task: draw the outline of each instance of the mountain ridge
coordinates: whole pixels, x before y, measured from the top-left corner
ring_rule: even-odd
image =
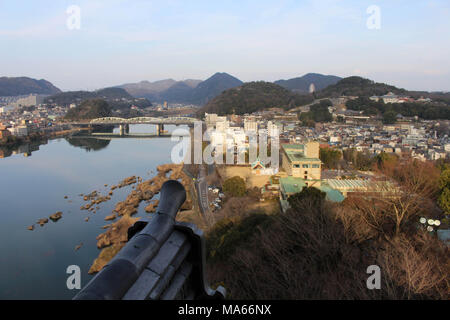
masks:
[[[125,89],[128,93],[136,97],[146,98],[153,102],[161,103],[165,101],[172,103],[177,103],[201,105],[206,103],[213,98],[225,90],[241,85],[243,82],[235,77],[223,72],[218,72],[205,80],[189,79],[178,81],[171,79],[160,80],[155,82],[143,81],[137,83],[120,85],[116,87]]]
[[[274,82],[276,84],[293,91],[299,93],[309,93],[311,84],[314,84],[315,91],[319,91],[327,87],[336,83],[343,78],[337,76],[331,75],[325,75],[317,73],[308,73],[300,77],[297,77],[285,80],[278,80]]]
[[[314,99],[312,95],[302,95],[298,94],[271,82],[257,81],[255,82],[249,82],[237,87],[226,90],[209,102],[199,110],[198,115],[200,116],[205,113],[216,113],[220,115],[233,114],[241,114],[250,113],[270,108],[282,108],[286,110],[312,102]]]
[[[50,95],[62,92],[60,89],[56,87],[50,82],[44,79],[37,80],[37,79],[26,77],[0,77],[0,96],[15,96],[33,94],[37,94]]]

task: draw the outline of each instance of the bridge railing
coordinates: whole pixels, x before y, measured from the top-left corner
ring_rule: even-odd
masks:
[[[169,117],[165,118],[151,117],[139,117],[126,119],[117,117],[105,117],[103,118],[92,119],[90,122],[92,124],[128,124],[149,123],[160,124],[169,123],[192,124],[197,121],[199,121],[198,119],[187,117]]]
[[[160,196],[160,202],[156,214],[148,221],[139,221],[128,230],[129,243],[73,298],[77,300],[112,300],[123,299],[142,300],[149,299],[153,300],[162,299],[223,299],[225,295],[225,290],[222,286],[213,291],[207,284],[205,276],[205,246],[202,231],[191,224],[181,223],[175,221],[176,214],[186,198],[186,193],[183,186],[179,182],[172,180],[163,184]]]

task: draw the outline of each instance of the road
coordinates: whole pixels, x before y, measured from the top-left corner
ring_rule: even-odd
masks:
[[[211,225],[213,222],[213,216],[211,212],[210,213],[208,198],[208,185],[206,179],[206,170],[204,166],[201,166],[200,169],[199,175],[197,179],[196,184],[198,199],[199,206],[200,210],[208,224]]]
[[[294,108],[289,110],[288,112],[296,112],[300,110],[301,110],[301,108],[309,107],[317,103],[318,103],[323,100],[327,100],[329,98],[323,98],[319,99],[316,99],[312,102],[308,104],[298,107]]]

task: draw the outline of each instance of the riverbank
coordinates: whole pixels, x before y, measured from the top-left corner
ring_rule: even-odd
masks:
[[[93,274],[99,271],[126,245],[128,238],[128,229],[141,217],[132,217],[138,213],[139,207],[143,201],[146,205],[144,209],[147,214],[151,214],[155,212],[159,201],[153,198],[160,193],[163,183],[169,180],[177,180],[181,182],[185,188],[187,193],[187,197],[185,202],[180,209],[185,213],[178,216],[176,220],[185,221],[192,221],[192,215],[194,215],[192,199],[191,179],[183,172],[183,165],[175,164],[165,164],[157,167],[157,175],[152,178],[147,180],[134,176],[125,179],[117,185],[111,186],[110,192],[128,185],[132,185],[132,190],[124,201],[118,202],[115,206],[112,215],[105,217],[105,221],[117,221],[105,226],[106,231],[97,236],[97,247],[101,250],[98,256],[94,261],[88,273]]]

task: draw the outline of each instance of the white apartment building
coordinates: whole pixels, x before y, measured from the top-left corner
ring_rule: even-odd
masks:
[[[254,120],[245,119],[244,122],[244,128],[245,132],[254,131],[254,132],[258,132],[258,123]]]
[[[17,101],[12,104],[13,106],[18,107],[22,106],[23,107],[36,106],[42,103],[43,103],[45,96],[41,95],[35,95],[31,94],[27,97],[18,99]]]
[[[229,127],[229,121],[225,120],[219,121],[215,123],[215,125],[216,131],[222,132],[226,132]]]
[[[268,135],[271,136],[277,136],[281,133],[282,129],[281,127],[274,123],[271,122],[273,121],[268,121],[267,126]]]

